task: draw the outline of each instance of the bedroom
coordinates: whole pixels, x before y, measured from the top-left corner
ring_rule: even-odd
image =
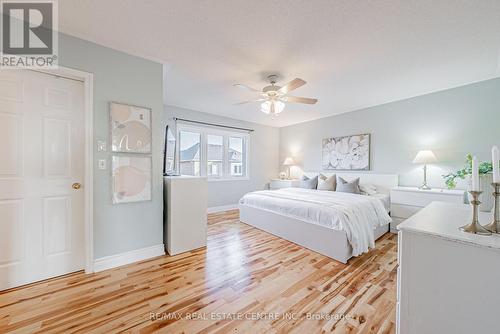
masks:
[[[53,46],[44,61],[57,61],[56,68],[45,64],[32,67],[8,62],[27,54],[5,47],[24,32],[18,20],[22,1],[2,1],[3,23],[0,75],[0,284],[0,332],[32,333],[36,332],[291,333],[497,333],[496,315],[500,237],[494,232],[498,215],[493,184],[499,183],[496,145],[500,147],[500,0],[469,1],[211,1],[64,1],[52,2],[48,15],[41,6],[31,9],[52,17],[48,35],[36,30],[37,21],[26,28],[44,42],[50,34]]]

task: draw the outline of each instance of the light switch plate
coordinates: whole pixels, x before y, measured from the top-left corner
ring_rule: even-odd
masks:
[[[100,159],[98,162],[98,168],[101,170],[106,170],[106,160],[104,159]]]
[[[103,152],[107,151],[106,142],[101,140],[98,140],[97,143],[97,148],[98,152]]]

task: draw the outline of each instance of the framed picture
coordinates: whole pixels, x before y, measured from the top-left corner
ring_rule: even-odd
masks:
[[[151,200],[152,187],[151,178],[151,169],[152,165],[151,161],[151,157],[147,156],[129,155],[130,156],[114,155],[112,158],[112,198],[113,204],[134,202],[147,201]]]
[[[151,153],[152,134],[151,127],[151,110],[148,108],[112,102],[109,105],[110,111],[111,137],[111,152],[136,153]]]
[[[370,134],[360,134],[358,135],[353,135],[340,137],[326,138],[322,140],[322,168],[326,170],[370,170]]]

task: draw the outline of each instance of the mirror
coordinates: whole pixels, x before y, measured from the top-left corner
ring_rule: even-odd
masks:
[[[164,158],[164,162],[163,175],[171,175],[175,174],[175,155],[176,143],[176,139],[172,131],[170,126],[167,125],[166,128],[165,137]]]

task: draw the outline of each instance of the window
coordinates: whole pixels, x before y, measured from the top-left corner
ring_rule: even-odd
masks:
[[[243,176],[243,155],[244,151],[243,146],[244,146],[244,142],[243,138],[239,137],[229,137],[229,151],[228,149],[230,169],[231,176]]]
[[[208,134],[207,137],[207,176],[210,177],[218,178],[222,177],[223,173],[224,149],[223,140],[224,142],[224,137],[219,135],[212,135]]]
[[[180,174],[185,175],[201,176],[200,163],[200,157],[201,135],[199,132],[184,131],[180,130],[179,133],[179,168]]]
[[[178,149],[179,173],[185,175],[206,176],[211,180],[223,180],[248,179],[248,158],[249,134],[241,132],[225,131],[210,127],[195,127],[183,124],[178,124],[178,134],[179,142]]]

